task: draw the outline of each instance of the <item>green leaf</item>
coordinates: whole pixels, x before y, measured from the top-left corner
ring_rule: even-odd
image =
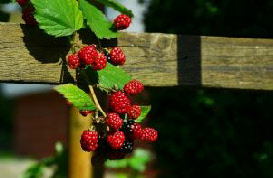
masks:
[[[38,178],[43,177],[44,171],[44,165],[37,163],[32,164],[29,168],[28,168],[24,171],[21,177],[24,178]]]
[[[71,35],[75,31],[83,27],[83,17],[82,13],[78,7],[78,2],[75,0],[32,0],[30,1],[34,4],[35,10],[35,18],[39,23],[39,27],[43,29],[50,35],[52,35],[56,37],[67,36]]]
[[[96,0],[99,2],[118,11],[122,13],[123,14],[125,14],[132,18],[133,16],[134,18],[134,15],[131,10],[128,9],[124,6],[118,2],[114,0]]]
[[[98,72],[98,80],[100,89],[105,90],[107,91],[107,87],[109,89],[113,89],[115,86],[115,84],[118,89],[122,90],[125,84],[126,84],[131,80],[131,76],[127,74],[124,70],[117,66],[113,66],[112,64],[108,63],[106,68],[99,71]]]
[[[92,111],[96,109],[96,107],[92,100],[91,99],[88,94],[87,94],[76,86],[72,84],[63,84],[65,85],[60,85],[54,88],[56,91],[64,95],[64,97],[76,107],[80,110],[83,110]]]
[[[122,159],[120,160],[107,160],[105,164],[107,168],[126,168],[128,165],[128,159]]]
[[[147,115],[150,111],[151,110],[151,106],[141,106],[142,111],[140,116],[134,121],[137,122],[141,122],[145,119]]]
[[[118,37],[118,33],[116,31],[113,27],[113,24],[107,20],[106,16],[98,9],[94,6],[90,4],[87,0],[79,0],[80,7],[84,15],[84,16],[87,20],[87,24],[90,28],[96,35],[96,36],[101,39],[104,38],[110,39],[108,38],[116,38]]]
[[[129,163],[131,168],[140,172],[141,172],[145,171],[146,167],[146,164],[144,164],[138,161],[140,160],[137,159],[130,159],[130,162]]]
[[[151,156],[149,152],[149,151],[142,149],[136,149],[134,153],[134,157],[133,155],[132,159],[137,159],[141,162],[145,162],[143,163],[147,164],[145,163],[151,160]]]

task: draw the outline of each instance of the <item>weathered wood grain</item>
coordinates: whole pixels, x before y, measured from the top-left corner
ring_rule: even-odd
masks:
[[[256,89],[273,90],[273,39],[259,39],[237,38],[213,37],[185,36],[169,34],[151,33],[121,33],[121,37],[116,40],[102,42],[106,46],[113,46],[117,44],[123,49],[127,57],[127,62],[124,69],[136,78],[150,86],[197,86],[227,88]],[[8,23],[0,23],[0,81],[5,82],[28,83],[62,83],[73,82],[72,78],[75,74],[73,70],[67,70],[61,63],[69,51],[68,38],[63,38],[55,39],[44,34],[42,30],[34,29],[23,25]],[[83,32],[80,37],[84,44],[87,44],[96,42],[95,38],[87,35]],[[79,39],[77,44],[82,45]]]

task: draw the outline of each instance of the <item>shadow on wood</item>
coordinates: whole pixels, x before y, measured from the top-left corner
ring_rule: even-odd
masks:
[[[200,36],[190,36],[178,35],[177,38],[177,53],[178,81],[178,85],[182,85],[189,86],[189,85],[200,86],[202,85],[202,76],[201,65],[201,40]]]
[[[69,41],[67,37],[55,38],[52,36],[46,34],[43,30],[36,28],[29,28],[28,26],[20,24],[20,28],[21,28],[24,35],[23,37],[23,41],[27,50],[28,50],[30,55],[34,57],[34,59],[38,61],[43,64],[50,63],[58,63],[63,66],[61,68],[60,83],[66,83],[73,82],[73,78],[68,71],[68,70],[66,66],[66,57],[70,49],[70,46]]]

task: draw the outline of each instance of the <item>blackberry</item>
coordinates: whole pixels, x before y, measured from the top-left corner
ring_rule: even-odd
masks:
[[[72,69],[77,69],[75,68],[79,67],[80,63],[80,61],[77,54],[71,54],[73,55],[69,55],[67,59],[68,66]]]
[[[119,114],[123,114],[128,112],[128,111],[131,107],[131,102],[129,98],[128,98],[126,94],[120,91],[118,91],[114,93],[110,96],[109,101],[110,106],[114,112],[117,112]]]
[[[142,140],[146,141],[155,142],[158,138],[158,132],[153,128],[145,128],[143,129],[143,133],[141,139]]]
[[[91,64],[93,68],[95,71],[100,70],[106,67],[107,65],[107,59],[105,55],[103,54],[105,53],[98,53],[98,54]]]
[[[106,56],[107,60],[107,62],[111,62],[111,60],[110,53],[106,51],[104,51],[104,55]]]
[[[100,135],[98,139],[98,149],[96,150],[99,150],[101,152],[107,152],[107,151],[109,148],[109,146],[107,142],[107,138],[106,135]]]
[[[88,151],[88,152],[96,150],[98,146],[98,135],[97,131],[90,131],[86,130],[85,132],[84,130],[81,136],[80,142],[81,146],[84,151]]]
[[[142,126],[138,123],[134,123],[133,126],[133,130],[132,128],[133,132],[132,135],[133,139],[141,139],[143,135],[143,130]]]
[[[122,147],[124,143],[125,139],[125,135],[124,132],[120,131],[116,131],[118,132],[108,132],[107,137],[107,141],[110,146],[114,149],[116,150]]]
[[[115,47],[111,50],[110,55],[110,63],[116,66],[119,65],[123,65],[126,61],[126,57],[121,48],[117,47]]]
[[[99,168],[103,167],[107,158],[107,154],[106,156],[103,152],[96,151],[94,155],[92,156],[91,160],[92,166],[96,167],[94,168]]]
[[[108,152],[107,155],[107,159],[112,160],[117,160],[124,159],[124,158],[126,155],[126,153],[123,153],[117,150],[112,150]]]
[[[134,119],[138,118],[141,114],[141,110],[142,111],[140,106],[138,105],[132,105],[130,109],[127,113],[128,113],[129,118]]]
[[[124,86],[124,91],[128,94],[137,94],[141,93],[144,89],[144,85],[140,82],[137,80],[132,80]]]
[[[131,23],[131,18],[128,16],[124,14],[117,16],[115,20],[114,21],[115,28],[118,30],[122,30],[128,28]]]
[[[95,59],[97,58],[98,54],[97,48],[96,45],[93,44],[89,46],[86,46],[82,48],[78,51],[78,56],[81,63],[81,67],[83,67],[85,65],[87,66],[92,64]]]
[[[79,111],[82,116],[86,117],[88,114],[92,112],[93,111]]]
[[[133,129],[133,127],[132,127],[135,122],[133,121],[135,120],[127,120],[127,122],[124,122],[121,129],[124,133],[125,131],[126,136],[127,134],[130,135],[132,133]]]
[[[123,121],[117,113],[109,113],[111,112],[107,113],[107,115],[106,122],[109,127],[115,130],[119,130],[117,129],[121,128]]]
[[[123,143],[125,144],[121,147],[123,148],[121,148],[117,151],[121,151],[120,152],[128,154],[128,153],[132,153],[134,147],[134,143],[133,140],[127,140]]]

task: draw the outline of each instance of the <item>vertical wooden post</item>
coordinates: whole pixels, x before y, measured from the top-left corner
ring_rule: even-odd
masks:
[[[91,124],[91,114],[90,114],[84,118],[75,107],[71,107],[70,111],[69,126],[69,133],[68,154],[69,161],[68,166],[68,172],[69,178],[91,178],[92,176],[92,172],[91,159],[92,153],[83,151],[81,148],[80,141],[81,135],[83,131],[88,129],[88,128]]]

